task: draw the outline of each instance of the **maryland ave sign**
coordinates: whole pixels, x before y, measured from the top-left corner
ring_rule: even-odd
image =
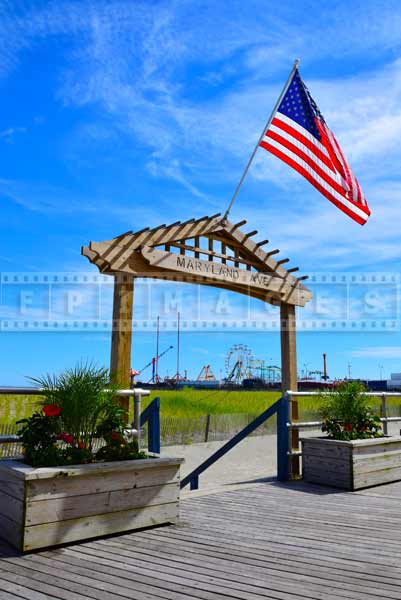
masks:
[[[200,283],[210,283],[236,291],[244,293],[259,290],[258,297],[269,294],[281,301],[303,305],[308,301],[311,295],[309,291],[292,282],[273,274],[247,270],[221,263],[213,262],[165,251],[158,250],[144,246],[141,251],[143,257],[153,268],[171,272],[171,278],[177,278],[177,274],[187,275],[180,280],[196,281]]]

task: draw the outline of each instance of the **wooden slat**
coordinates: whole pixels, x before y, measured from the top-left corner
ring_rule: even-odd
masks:
[[[216,252],[212,250],[208,250],[201,248],[198,246],[192,246],[188,244],[177,242],[173,242],[169,246],[181,249],[180,250],[180,255],[185,254],[185,250],[192,251],[195,253],[195,257],[198,258],[200,254],[211,257],[211,261],[214,257],[222,259],[222,263],[226,264],[227,261],[234,262],[236,267],[240,265],[238,264],[243,264],[249,266],[261,266],[257,263],[243,258],[239,258],[239,253],[235,256],[230,256],[225,254],[222,246],[223,253]]]
[[[136,528],[147,527],[161,523],[176,522],[179,512],[178,503],[168,503],[144,508],[127,510],[69,520],[30,526],[25,529],[24,547],[25,552],[38,547],[43,547],[65,543],[90,537],[101,536]]]
[[[55,484],[54,479],[50,478],[34,480],[30,481],[27,494],[30,502],[71,497],[98,493],[100,481],[98,477],[85,477],[68,476],[63,479],[62,486],[59,481]],[[101,473],[101,491],[105,493],[117,489],[121,490],[140,489],[144,487],[153,486],[157,484],[167,484],[179,482],[179,470],[177,466],[171,468],[165,468],[145,470]]]
[[[393,492],[397,497],[387,497],[380,492],[356,493],[341,492],[300,482],[292,484],[260,484],[253,487],[204,496],[189,497],[181,502],[181,525],[134,532],[102,540],[97,540],[25,556],[15,556],[0,547],[0,600],[21,598],[43,600],[47,598],[115,600],[122,597],[143,600],[235,600],[379,600],[399,600],[401,584],[401,490]]]
[[[194,250],[194,254],[195,258],[199,258],[200,248],[199,250],[200,242],[200,237],[198,236],[197,235],[194,239],[194,246],[195,246]]]
[[[160,505],[179,501],[179,487],[175,484],[169,484],[136,489],[116,490],[108,492],[100,492],[96,494],[92,494],[28,502],[26,508],[26,522],[28,526],[80,518],[86,516],[105,515],[109,513],[123,511],[139,507]]]

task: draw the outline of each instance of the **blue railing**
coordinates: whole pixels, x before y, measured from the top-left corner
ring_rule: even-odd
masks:
[[[140,427],[143,427],[147,422],[148,426],[148,451],[153,453],[160,454],[160,398],[156,397],[140,415]]]
[[[284,480],[288,479],[288,473],[289,469],[288,465],[289,439],[287,423],[288,417],[288,401],[285,396],[276,402],[245,427],[207,459],[185,477],[181,481],[180,485],[181,489],[189,485],[191,490],[195,490],[199,488],[199,476],[218,460],[265,422],[277,413],[277,462],[278,480]]]

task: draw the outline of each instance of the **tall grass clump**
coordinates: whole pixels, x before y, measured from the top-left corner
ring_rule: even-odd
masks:
[[[92,364],[79,364],[74,367],[66,370],[60,374],[48,374],[40,378],[29,378],[32,383],[41,389],[42,405],[52,405],[61,409],[61,424],[64,431],[68,431],[75,439],[80,439],[87,449],[91,450],[98,428],[106,420],[110,420],[120,415],[121,410],[118,404],[115,392],[117,388],[111,385],[108,368],[99,368]]]

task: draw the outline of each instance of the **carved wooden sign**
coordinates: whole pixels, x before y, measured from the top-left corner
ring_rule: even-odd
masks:
[[[286,268],[282,266],[290,262],[288,258],[277,260],[278,249],[261,249],[269,243],[267,239],[257,243],[251,239],[257,232],[253,231],[246,233],[239,228],[247,222],[231,223],[219,215],[214,215],[182,222],[178,221],[168,225],[161,225],[152,229],[146,228],[136,232],[128,231],[112,239],[101,242],[93,242],[82,248],[82,253],[103,273],[112,275],[123,274],[133,277],[148,277],[197,283],[227,289],[256,298],[275,305],[287,303],[291,305],[304,306],[312,297],[311,291],[302,283],[306,276],[298,277],[293,275],[299,267]]]
[[[250,271],[221,263],[203,260],[189,256],[155,249],[144,245],[141,250],[142,257],[155,269],[166,270],[176,273],[186,274],[191,281],[208,281],[234,291],[256,290],[260,290],[261,294],[266,293],[274,295],[281,301],[303,305],[310,299],[311,294],[308,290],[297,287],[296,284],[288,282],[284,279],[273,275],[271,272],[263,273],[259,271]]]

